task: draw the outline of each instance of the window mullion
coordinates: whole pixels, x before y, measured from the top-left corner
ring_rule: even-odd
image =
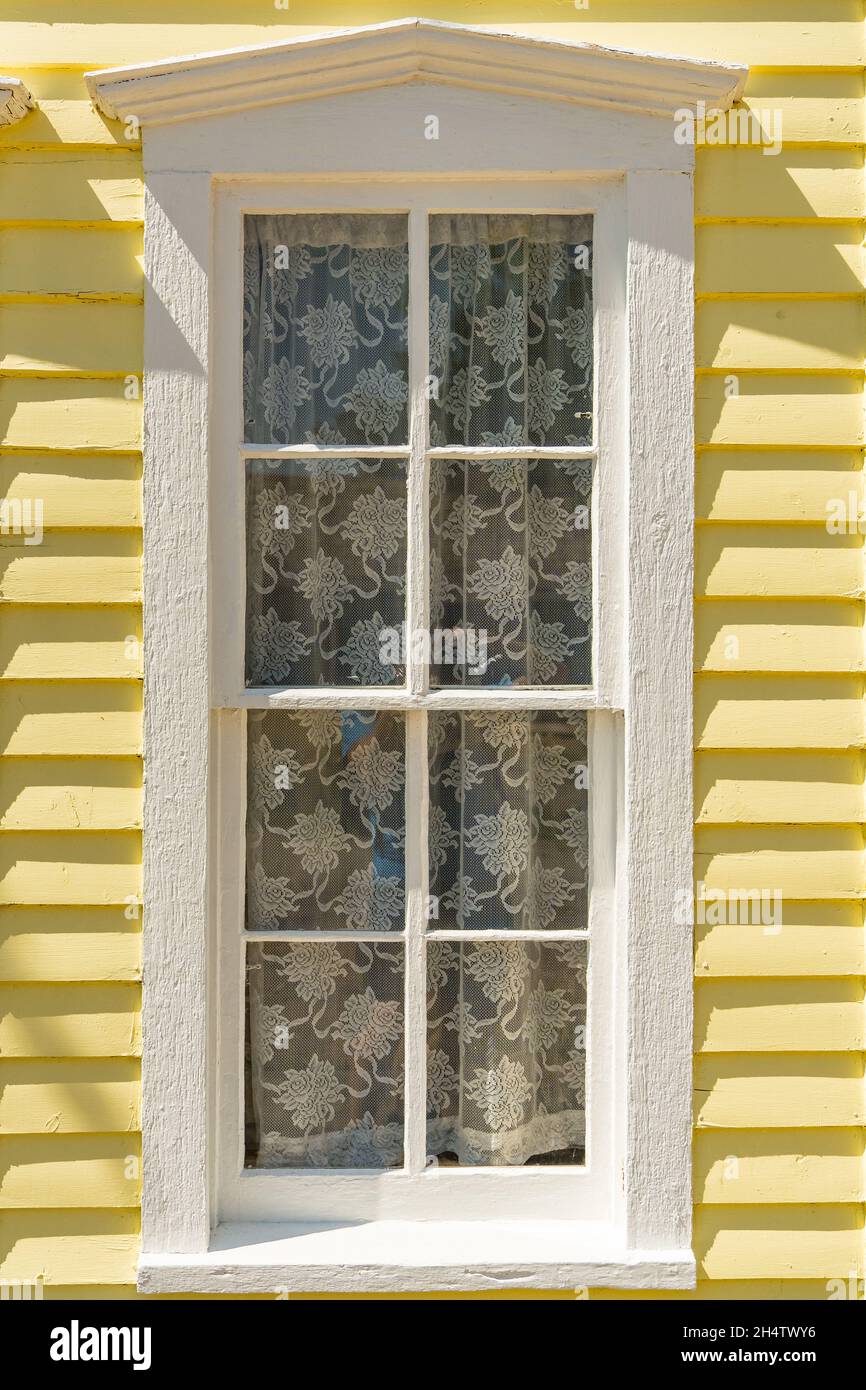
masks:
[[[420,709],[406,714],[406,838],[405,861],[406,887],[405,988],[405,1166],[409,1173],[420,1173],[426,1166],[426,949],[425,936],[428,918],[429,870],[428,857],[428,816],[429,794],[427,767],[427,712]]]
[[[408,519],[407,558],[406,638],[407,684],[412,695],[425,694],[429,686],[429,664],[427,660],[427,645],[422,636],[429,632],[429,501],[427,444],[429,404],[428,385],[429,358],[428,307],[429,286],[428,281],[429,232],[426,208],[414,206],[409,214],[409,325],[410,439],[407,496]]]

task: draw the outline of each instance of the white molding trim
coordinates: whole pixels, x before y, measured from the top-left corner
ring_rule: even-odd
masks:
[[[6,76],[0,76],[0,127],[14,124],[25,116],[29,110],[33,108],[34,104],[31,94],[23,82],[17,78]]]
[[[173,122],[390,85],[421,82],[468,87],[543,100],[598,105],[665,117],[703,101],[708,108],[726,109],[742,92],[748,69],[740,66],[612,48],[568,40],[532,38],[515,33],[417,18],[409,18],[255,46],[86,73],[87,88],[99,108],[110,118],[136,117],[144,124]]]

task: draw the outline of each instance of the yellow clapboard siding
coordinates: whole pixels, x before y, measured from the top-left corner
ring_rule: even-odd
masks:
[[[108,684],[20,682],[9,681],[0,690],[0,753],[12,757],[122,757],[139,755],[141,751],[141,685],[137,682],[113,682]]]
[[[866,305],[856,301],[809,301],[779,299],[754,301],[701,301],[696,314],[696,364],[699,368],[730,372],[740,370],[785,371],[862,371],[864,342],[866,338]]]
[[[96,1284],[134,1284],[140,1224],[138,1210],[25,1210],[4,1212],[0,1265],[0,1278],[7,1280],[43,1280],[45,1284],[68,1284],[81,1276],[83,1269]]]
[[[42,151],[68,150],[72,148],[100,148],[125,151],[139,147],[140,141],[127,139],[125,124],[105,119],[89,100],[61,100],[39,99],[36,108],[29,113],[24,121],[0,129],[0,150],[15,149],[30,149]],[[22,78],[27,86],[32,91],[26,78]]]
[[[709,889],[778,891],[784,897],[807,899],[852,899],[862,895],[866,886],[866,865],[863,854],[863,831],[858,827],[782,827],[758,825],[749,827],[697,827],[695,834],[695,874]]]
[[[57,760],[1,757],[0,762],[0,830],[125,830],[139,828],[141,820],[141,765],[138,759],[67,759]]]
[[[855,1053],[795,1053],[770,1055],[706,1054],[695,1059],[695,1123],[698,1128],[740,1129],[838,1127],[863,1125],[866,1121],[863,1058]]]
[[[726,676],[702,674],[695,681],[695,743],[698,748],[722,749],[765,748],[834,748],[863,747],[866,742],[866,710],[861,679],[848,677],[807,675],[782,680],[775,676],[749,675]]]
[[[105,984],[69,984],[61,985],[36,985],[20,984],[0,986],[0,1051],[4,1057],[128,1057],[138,1055],[140,1045],[139,992],[137,985],[119,983]]]
[[[858,73],[765,72],[753,71],[748,77],[742,105],[755,112],[780,111],[783,143],[861,144],[865,137],[862,75]],[[772,134],[773,120],[772,114],[766,124]]]
[[[715,525],[698,529],[696,541],[695,592],[697,597],[723,597],[846,598],[862,596],[864,583],[863,540],[859,535],[830,535],[826,528],[741,527]]]
[[[141,385],[137,376],[128,386],[121,380],[93,380],[0,378],[0,446],[10,449],[43,449],[133,451],[141,448]],[[137,399],[126,399],[125,390],[137,393]]]
[[[718,751],[697,753],[695,765],[695,819],[700,824],[757,823],[824,824],[863,822],[866,811],[863,756],[857,753],[845,754],[786,752],[771,753]],[[0,760],[0,784],[2,788],[2,764]]]
[[[732,384],[729,378],[715,375],[698,377],[696,384],[696,439],[701,445],[795,447],[813,443],[832,448],[861,447],[864,439],[862,382],[851,376],[805,376],[750,374],[740,372]]]
[[[123,376],[141,372],[143,367],[142,312],[139,306],[116,303],[58,304],[16,304],[0,305],[0,367],[2,371]]]
[[[866,199],[864,184],[863,155],[861,150],[787,150],[770,155],[760,148],[730,146],[701,148],[697,151],[695,182],[695,210],[697,219],[857,219],[863,216]]]
[[[779,925],[730,925],[701,925],[697,927],[696,974],[706,978],[777,976],[858,976],[866,973],[866,950],[862,922],[862,910],[859,904],[819,903],[799,904],[781,903],[778,914]],[[772,902],[768,902],[765,917],[770,924],[774,915]],[[832,921],[832,910],[847,920],[841,926]]]
[[[113,981],[136,981],[141,974],[141,920],[137,904],[125,908],[7,907],[0,909],[0,979],[12,982]]]
[[[46,1135],[0,1137],[0,1209],[33,1208],[131,1208],[140,1200],[140,1142],[135,1135]]]
[[[143,287],[143,250],[141,229],[121,227],[83,229],[42,227],[0,227],[0,295],[34,296],[57,295],[78,298],[109,298],[121,295],[140,301]]]
[[[696,515],[699,519],[738,522],[820,523],[825,526],[831,517],[837,516],[840,500],[857,531],[860,515],[866,513],[866,495],[861,454],[853,451],[845,453],[794,451],[777,452],[723,451],[704,448],[699,451],[696,463],[695,497]],[[802,307],[840,307],[804,302]],[[718,308],[732,307],[723,302]]]
[[[791,1203],[855,1203],[863,1199],[864,1151],[862,1131],[854,1129],[821,1129],[817,1130],[704,1131],[696,1135],[694,1150],[694,1196],[697,1203],[736,1205]]]
[[[0,680],[107,679],[126,680],[141,676],[141,617],[138,608],[48,608],[8,607],[4,611],[0,632]]]
[[[698,1261],[698,1277],[720,1280],[738,1278],[804,1278],[847,1279],[852,1271],[863,1272],[863,1243],[862,1218],[857,1205],[838,1205],[738,1207],[699,1206],[696,1210],[693,1242]]]
[[[853,68],[865,61],[861,12],[855,0],[823,0],[817,11],[813,0],[763,0],[760,23],[755,22],[754,6],[746,0],[727,0],[722,11],[710,0],[692,0],[686,8],[676,5],[648,10],[643,0],[593,0],[588,10],[564,10],[558,0],[541,0],[532,7],[530,22],[524,9],[516,9],[508,22],[527,34],[625,46],[648,52],[674,53],[763,66]],[[91,0],[71,18],[64,5],[50,15],[55,22],[38,22],[25,0],[10,7],[4,34],[7,66],[65,65],[96,66],[152,61],[181,53],[249,45],[317,32],[339,24],[371,23],[402,17],[406,9],[380,0],[367,8],[343,7],[328,15],[312,0],[292,0],[291,14],[264,8],[253,16],[243,0],[214,0],[205,11],[187,4],[179,10],[167,0],[159,0],[126,19],[103,0]],[[455,14],[455,5],[429,0],[423,11],[429,17],[502,26],[511,11],[493,16],[466,5]]]
[[[788,1052],[805,1050],[834,1052],[862,1049],[865,1041],[863,980],[834,979],[830,980],[708,980],[697,982],[695,1018],[695,1049],[699,1052]]]
[[[0,497],[23,502],[29,499],[32,517],[37,498],[42,502],[43,526],[44,531],[91,529],[134,529],[141,526],[141,461],[139,457],[124,455],[0,454]]]
[[[0,905],[123,905],[140,897],[140,836],[134,832],[106,832],[96,835],[72,835],[60,833],[28,833],[8,832],[0,836]]]
[[[9,150],[0,154],[0,222],[140,222],[143,216],[143,188],[140,154],[136,151],[114,151],[109,154],[24,151]]]
[[[862,607],[856,602],[827,604],[816,601],[775,600],[771,601],[713,600],[698,604],[695,637],[696,669],[726,672],[750,671],[809,672],[856,672],[864,669]]]
[[[863,291],[864,261],[861,231],[856,227],[829,224],[795,226],[703,225],[696,228],[696,288],[700,295],[755,294],[769,297],[796,294],[861,296]]]
[[[133,1133],[140,1125],[140,1064],[135,1059],[54,1059],[50,1061],[0,1058],[0,1134]]]
[[[138,532],[65,532],[46,533],[40,545],[28,545],[22,536],[0,536],[0,601],[13,603],[130,604],[141,598],[141,541]]]

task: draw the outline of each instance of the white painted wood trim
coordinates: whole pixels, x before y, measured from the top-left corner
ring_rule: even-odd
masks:
[[[133,113],[143,124],[172,122],[264,106],[422,80],[553,101],[575,102],[665,116],[703,100],[707,107],[724,109],[742,93],[746,68],[695,59],[652,54],[561,39],[540,39],[509,32],[417,18],[408,18],[255,46],[87,73],[85,78],[92,98],[106,115],[119,119]]]
[[[693,270],[694,258],[693,187],[690,175],[638,173],[627,177],[629,378],[628,631],[625,761],[625,824],[628,1005],[627,1009],[626,1218],[629,1245],[687,1244],[691,1229],[691,1101],[693,984],[691,925],[678,922],[674,904],[692,901],[693,808],[692,773],[693,520],[694,398]]]
[[[591,1229],[563,1219],[529,1223],[492,1217],[479,1222],[411,1223],[377,1221],[335,1229],[275,1226],[265,1245],[255,1224],[228,1224],[217,1228],[211,1251],[199,1256],[170,1255],[143,1257],[139,1269],[139,1288],[144,1293],[226,1292],[269,1293],[279,1299],[294,1293],[322,1292],[469,1291],[497,1288],[573,1289],[582,1298],[590,1288],[653,1289],[693,1289],[696,1273],[694,1254],[687,1248],[625,1250],[613,1229]]]
[[[34,105],[31,94],[25,84],[18,78],[6,76],[0,76],[0,127],[11,125],[23,118]]]
[[[208,677],[208,268],[210,256],[210,178],[162,175],[148,183],[145,212],[144,609],[143,1016],[143,1149],[142,1244],[145,1251],[192,1251],[206,1249],[210,1230],[210,983],[209,979],[212,870],[208,833],[212,766]]]

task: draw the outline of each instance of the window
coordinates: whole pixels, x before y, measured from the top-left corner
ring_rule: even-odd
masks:
[[[412,20],[89,77],[102,110],[142,121],[146,170],[145,611],[145,989],[143,1249],[138,1280],[143,1290],[403,1289],[599,1285],[687,1287],[695,1278],[690,1243],[691,935],[674,910],[691,888],[692,149],[675,141],[673,115],[684,106],[730,104],[744,71]]]

